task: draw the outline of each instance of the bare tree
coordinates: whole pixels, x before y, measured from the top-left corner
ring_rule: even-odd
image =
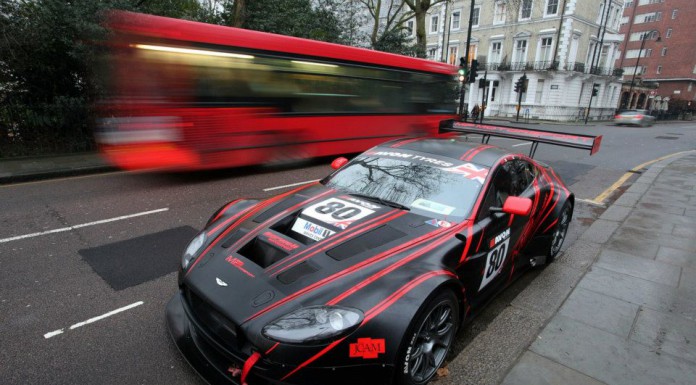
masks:
[[[405,3],[401,0],[357,0],[367,8],[369,14],[373,24],[371,29],[370,38],[370,42],[372,47],[376,46],[383,35],[387,35],[402,28],[404,23],[413,16],[413,12],[404,12]]]
[[[425,21],[427,13],[433,6],[450,0],[403,0],[403,1],[411,11],[413,16],[415,16],[416,24],[416,37],[417,55],[421,57],[425,57],[426,47],[426,42]]]

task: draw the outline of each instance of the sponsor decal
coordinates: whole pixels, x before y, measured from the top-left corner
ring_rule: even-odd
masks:
[[[437,166],[444,167],[452,167],[454,164],[450,162],[443,161],[435,158],[427,157],[420,155],[399,152],[393,151],[373,151],[366,154],[367,155],[395,158],[406,159],[417,161],[430,164]]]
[[[448,228],[452,226],[452,223],[447,221],[432,219],[425,222],[425,223],[435,227],[441,227]]]
[[[303,215],[316,219],[322,222],[339,228],[344,229],[357,220],[364,218],[374,213],[374,210],[367,208],[339,198],[331,198],[315,204],[302,211]],[[293,226],[293,230],[297,231]]]
[[[421,209],[443,215],[449,215],[457,208],[428,200],[420,198],[411,203],[411,207]]]
[[[216,278],[216,283],[220,286],[226,287],[229,285],[226,282],[217,277]]]
[[[462,175],[467,178],[483,184],[487,175],[488,175],[489,169],[484,167],[477,167],[476,165],[469,163],[465,163],[465,164],[457,166],[443,169],[445,171]]]
[[[374,359],[378,358],[378,355],[385,353],[385,339],[359,338],[356,343],[351,343],[349,347],[349,357],[353,358]]]
[[[357,204],[365,208],[371,209],[372,210],[376,210],[380,209],[380,206],[352,197],[348,196],[343,196],[340,198]]]
[[[241,368],[234,364],[232,364],[227,370],[228,373],[234,378],[240,376],[242,372]]]
[[[335,234],[335,232],[326,228],[305,220],[301,218],[297,218],[293,225],[292,230],[296,232],[316,241],[320,241],[329,236]]]
[[[509,250],[510,232],[509,228],[498,235],[491,239],[491,245],[494,246],[487,256],[486,261],[486,265],[483,272],[483,276],[479,291],[480,291],[494,279],[502,270],[507,255]]]
[[[291,252],[298,248],[300,246],[297,244],[292,242],[278,236],[270,232],[266,232],[262,234],[267,238],[270,243],[286,251]]]
[[[244,266],[244,262],[237,258],[236,257],[228,256],[225,260],[230,264],[245,274],[253,278],[253,277],[256,277],[242,266]]]

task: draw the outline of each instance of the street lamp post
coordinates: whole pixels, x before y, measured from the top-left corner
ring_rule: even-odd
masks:
[[[641,37],[641,43],[636,64],[634,68],[634,72],[632,78],[629,90],[628,101],[628,108],[632,103],[632,92],[634,87],[636,74],[639,66],[640,60],[642,55],[642,51],[645,45],[645,41],[650,37],[651,37],[653,33],[657,33],[656,42],[661,42],[661,36],[659,31],[654,30],[646,32]]]

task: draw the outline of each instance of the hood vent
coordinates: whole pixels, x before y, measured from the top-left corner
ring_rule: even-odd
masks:
[[[362,235],[348,241],[328,251],[327,254],[332,258],[338,261],[344,260],[352,256],[381,246],[396,240],[405,236],[406,234],[394,228],[387,225],[384,225]]]
[[[307,275],[311,274],[317,271],[317,269],[313,267],[306,262],[302,262],[296,266],[278,275],[277,278],[281,283],[286,284],[290,284],[296,281],[300,278]]]

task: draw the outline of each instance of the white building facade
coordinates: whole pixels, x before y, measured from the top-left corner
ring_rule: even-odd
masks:
[[[491,117],[516,117],[519,94],[514,91],[515,84],[524,74],[528,79],[527,91],[522,94],[520,117],[560,121],[584,120],[587,114],[590,120],[612,118],[621,92],[621,71],[614,68],[615,59],[619,57],[619,48],[622,38],[618,33],[624,4],[623,0],[475,0],[469,60],[475,59],[479,62],[478,79],[470,85],[464,100],[469,111],[476,105],[485,106],[485,115]],[[426,19],[426,30],[428,34],[427,53],[430,59],[459,65],[459,58],[465,56],[468,24],[471,0],[445,2],[433,8]]]

